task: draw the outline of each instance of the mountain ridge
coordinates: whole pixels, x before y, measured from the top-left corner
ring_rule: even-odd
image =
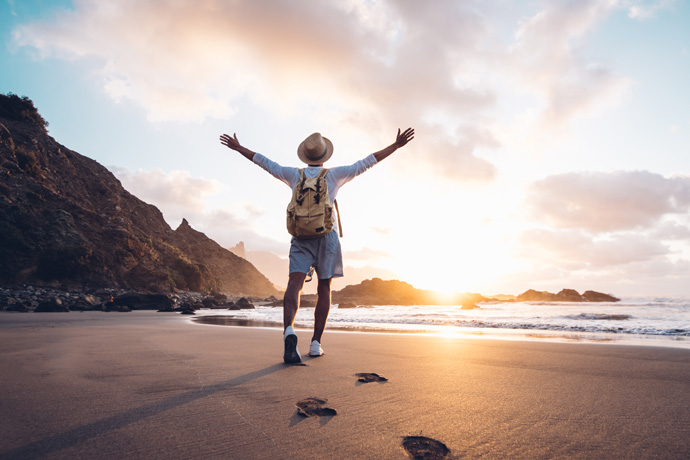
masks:
[[[109,170],[94,160],[75,152],[60,144],[47,133],[48,124],[40,115],[29,98],[9,94],[0,96],[0,218],[0,283],[63,286],[67,288],[104,287],[156,292],[169,292],[176,289],[203,292],[218,291],[233,295],[269,296],[279,294],[271,282],[250,263],[226,250],[202,233],[194,230],[185,219],[175,231],[166,223],[160,210],[129,193]]]

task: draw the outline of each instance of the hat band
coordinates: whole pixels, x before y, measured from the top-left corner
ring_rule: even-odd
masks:
[[[322,154],[317,157],[307,157],[310,159],[308,160],[317,161],[322,159],[327,155],[328,151],[328,146],[326,146]]]

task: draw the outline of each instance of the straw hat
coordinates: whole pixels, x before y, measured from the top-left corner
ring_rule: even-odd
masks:
[[[298,146],[297,153],[300,160],[307,164],[321,164],[328,160],[332,156],[333,150],[333,145],[331,141],[323,136],[319,133],[314,133],[309,136]]]

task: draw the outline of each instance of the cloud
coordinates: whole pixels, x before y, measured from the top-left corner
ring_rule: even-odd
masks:
[[[606,232],[650,228],[656,225],[663,216],[687,213],[690,208],[690,176],[682,176],[666,177],[646,171],[619,172],[596,172],[570,173],[551,176],[531,184],[527,196],[526,203],[531,217],[538,221],[557,228],[582,229],[593,232]]]
[[[658,0],[649,2],[643,1],[637,1],[628,7],[628,16],[633,19],[644,20],[655,16],[658,11],[671,9],[676,2],[676,0]]]
[[[663,222],[652,232],[651,236],[657,240],[689,242],[690,240],[690,222],[686,222],[685,224],[681,224],[673,222]]]
[[[129,192],[147,202],[155,203],[164,213],[168,215],[168,219],[180,220],[188,213],[197,213],[205,211],[207,197],[221,190],[222,186],[219,181],[192,177],[188,171],[173,171],[166,173],[160,169],[148,171],[139,170],[134,172],[126,168],[112,166],[108,168],[115,174]]]
[[[374,2],[363,0],[309,2],[259,1],[208,2],[161,0],[75,0],[72,10],[57,10],[50,21],[37,21],[17,27],[13,32],[13,43],[16,48],[34,48],[42,57],[57,57],[96,67],[96,75],[104,91],[115,101],[125,101],[142,106],[151,122],[198,122],[210,118],[235,117],[248,101],[272,113],[318,121],[326,129],[353,130],[356,135],[376,139],[398,127],[415,126],[419,134],[410,148],[431,175],[453,181],[490,181],[496,178],[496,168],[483,154],[502,145],[493,127],[501,115],[499,105],[505,91],[534,91],[543,97],[542,113],[547,127],[565,125],[572,117],[610,100],[630,83],[610,69],[588,58],[583,45],[588,34],[616,8],[616,2],[600,0],[549,2],[517,26],[517,6],[506,15],[504,4],[439,0],[431,8],[426,2],[385,0]],[[511,15],[516,28],[514,39],[507,45],[496,23]],[[497,79],[510,87],[495,85]]]
[[[578,1],[548,2],[544,8],[525,20],[517,30],[511,51],[518,74],[522,82],[542,96],[544,103],[541,119],[546,128],[560,127],[579,114],[617,97],[631,85],[629,78],[617,75],[603,64],[595,62],[588,58],[585,50],[587,34],[616,9],[616,1],[585,0]]]
[[[141,0],[77,0],[72,11],[58,11],[49,22],[31,22],[13,30],[15,48],[35,48],[42,57],[56,57],[95,66],[103,89],[115,102],[128,101],[143,106],[150,121],[201,121],[209,117],[226,118],[236,114],[242,101],[248,100],[274,113],[292,114],[309,108],[301,115],[321,120],[330,119],[333,125],[357,121],[353,126],[366,136],[372,136],[371,119],[384,128],[404,125],[438,127],[441,123],[427,119],[430,114],[441,115],[451,137],[458,130],[475,133],[442,144],[442,158],[435,156],[432,142],[419,137],[414,144],[421,156],[449,166],[441,169],[451,178],[492,179],[494,166],[476,156],[478,146],[489,148],[480,115],[496,106],[496,96],[472,67],[481,57],[490,29],[475,7],[446,0],[431,8],[421,2],[363,1],[304,2],[262,1],[208,2]]]
[[[597,239],[586,233],[578,230],[554,230],[532,229],[523,233],[520,238],[519,256],[528,256],[531,260],[558,266],[562,268],[575,270],[593,268],[599,269],[633,263],[650,261],[662,258],[670,253],[670,249],[665,245],[644,235],[629,233],[619,234]]]

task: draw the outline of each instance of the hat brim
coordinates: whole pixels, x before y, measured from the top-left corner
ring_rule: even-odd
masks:
[[[331,158],[334,149],[332,142],[328,138],[322,137],[322,138],[326,144],[326,148],[327,152],[323,157],[317,160],[311,159],[306,156],[305,140],[298,146],[297,153],[298,156],[301,161],[309,165],[312,164],[320,164],[324,163]]]

